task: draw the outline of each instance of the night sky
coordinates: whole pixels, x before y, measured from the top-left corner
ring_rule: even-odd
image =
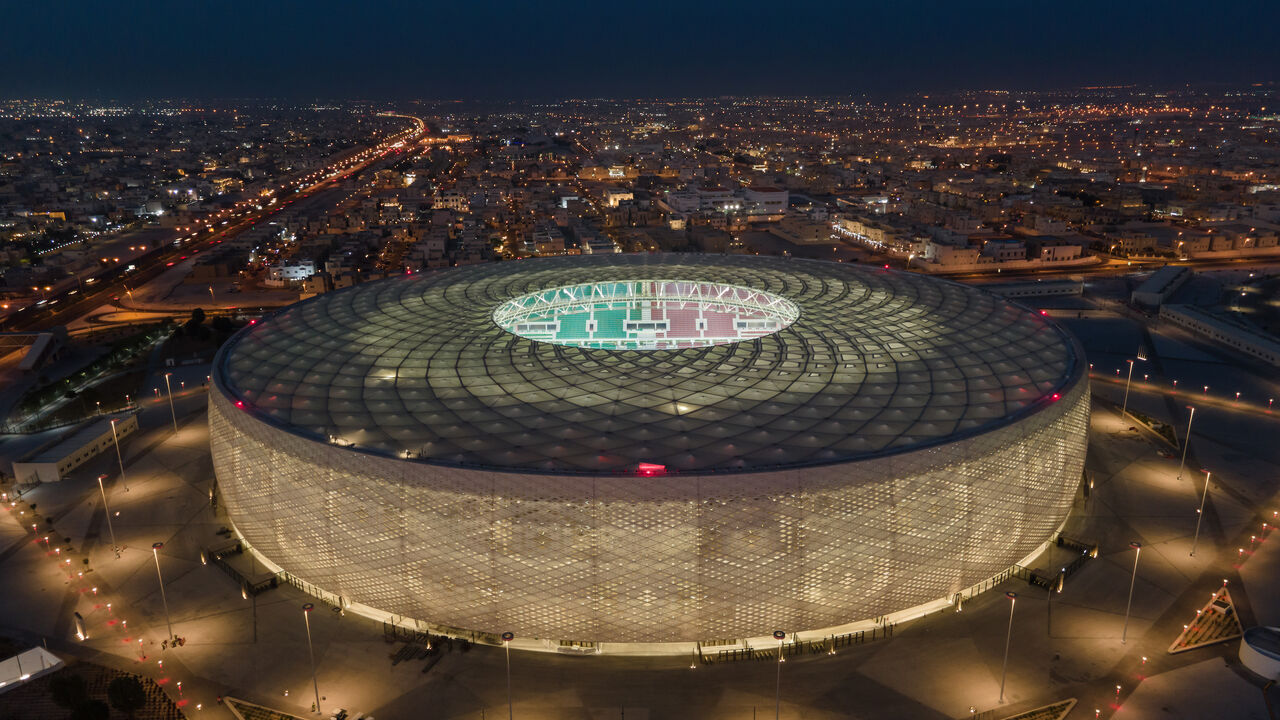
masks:
[[[968,89],[1048,89],[1105,84],[1251,83],[1276,80],[1280,70],[1280,2],[1196,2],[1177,0],[907,2],[902,0],[830,2],[786,1],[591,2],[464,0],[449,3],[364,0],[165,0],[0,2],[0,97],[269,97],[347,99],[546,99],[568,97],[666,97],[741,94],[890,94]]]

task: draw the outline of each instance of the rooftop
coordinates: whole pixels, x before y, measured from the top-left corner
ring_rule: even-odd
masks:
[[[918,448],[1004,425],[1041,407],[1080,376],[1080,361],[1073,341],[1051,321],[978,289],[912,274],[845,264],[776,258],[684,255],[615,255],[516,261],[390,279],[333,292],[291,306],[233,337],[215,363],[216,381],[246,412],[298,434],[379,454],[438,464],[561,473],[628,472],[645,462],[682,472],[734,472],[841,462]],[[495,322],[500,312],[551,298],[574,303],[562,320],[573,329],[548,337],[545,317],[514,334]],[[697,303],[684,305],[671,293],[730,287],[749,317],[712,307],[699,324]],[[582,288],[625,289],[626,308],[612,308],[615,296],[595,302]],[[779,321],[752,326],[763,303]],[[676,349],[658,343],[658,332],[675,332]]]

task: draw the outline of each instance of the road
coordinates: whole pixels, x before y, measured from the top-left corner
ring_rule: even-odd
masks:
[[[155,250],[137,259],[138,270],[129,271],[124,263],[94,278],[91,287],[68,290],[48,299],[48,305],[29,307],[14,313],[4,320],[3,329],[8,331],[37,329],[66,324],[116,300],[130,289],[154,280],[169,267],[195,254],[212,248],[224,240],[276,215],[294,203],[309,199],[321,191],[339,186],[343,181],[400,152],[403,148],[423,138],[428,130],[425,121],[415,116],[387,114],[409,120],[411,124],[408,129],[387,138],[378,144],[341,158],[330,165],[301,177],[284,181],[268,200],[257,199],[241,201],[232,208],[219,211],[196,223],[202,226],[186,232],[175,230]]]

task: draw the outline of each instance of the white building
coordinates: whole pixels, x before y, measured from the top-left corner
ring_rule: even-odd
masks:
[[[462,193],[456,190],[448,190],[433,199],[433,209],[445,209],[457,212],[464,212],[468,211],[470,204],[468,197]]]
[[[316,270],[314,262],[310,260],[291,263],[283,263],[269,268],[267,278],[263,284],[270,287],[282,287],[290,282],[301,281],[315,274]]]
[[[71,471],[98,454],[112,447],[116,441],[132,435],[138,428],[136,412],[113,416],[104,416],[83,425],[68,435],[36,449],[12,466],[14,478],[20,484],[60,481]],[[112,419],[116,420],[113,434]]]
[[[1192,278],[1194,273],[1190,267],[1169,265],[1162,268],[1154,273],[1131,293],[1131,302],[1152,307],[1158,307],[1163,303],[1179,288]]]
[[[621,202],[634,200],[634,195],[632,191],[620,189],[607,189],[604,194],[604,199],[605,205],[611,208],[617,208]]]
[[[1159,317],[1174,324],[1213,340],[1220,344],[1254,357],[1274,366],[1280,366],[1280,341],[1234,319],[1211,313],[1195,306],[1176,304],[1163,304],[1160,309]]]
[[[786,212],[789,200],[789,194],[787,190],[764,186],[752,186],[745,189],[743,195],[746,209],[750,214],[771,215],[781,215]]]

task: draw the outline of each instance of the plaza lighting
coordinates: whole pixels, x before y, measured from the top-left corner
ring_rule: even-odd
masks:
[[[171,639],[175,637],[172,628],[171,619],[164,590],[164,585],[159,563],[158,558],[158,550],[162,548],[165,543],[159,542],[155,542],[152,547],[154,560],[165,612],[169,638]]]
[[[112,543],[112,549],[115,553],[118,559],[120,556],[119,547],[116,540],[111,520],[111,515],[107,500],[103,483],[103,479],[106,475],[99,475],[97,478],[104,505],[104,511],[106,515],[107,522]]]
[[[775,693],[775,720],[778,720],[780,713],[780,690],[781,664],[785,662],[783,650],[786,633],[780,630],[773,631],[773,637],[779,641],[779,646],[777,668],[777,674]]]
[[[111,419],[111,425],[116,452],[121,473],[122,484],[126,492],[128,492],[127,481],[121,453],[118,440],[118,434],[116,428],[117,418]]]
[[[171,413],[172,420],[175,434],[178,430],[176,422],[176,412],[174,409],[171,387],[170,377],[173,373],[166,373],[165,376],[166,386]]]
[[[1013,619],[1017,595],[1015,592],[1006,592],[1006,596],[1010,601],[1010,612],[1006,640],[999,699],[1000,704],[1004,702],[1004,693],[1006,681],[1008,660],[1011,638]]]
[[[509,631],[502,633],[501,637],[505,651],[506,665],[507,694],[508,698],[509,720],[513,718],[513,709],[511,687],[510,654],[510,643],[514,638],[514,634]]]
[[[1127,401],[1135,362],[1132,358],[1127,360],[1129,365],[1125,388],[1124,399],[1122,405],[1122,417],[1127,415]]]
[[[1185,462],[1187,450],[1189,443],[1191,428],[1194,417],[1195,408],[1192,406],[1186,406],[1191,410],[1189,418],[1186,435],[1183,442],[1183,450],[1177,479],[1181,480]]]
[[[1135,549],[1135,559],[1132,573],[1124,624],[1122,632],[1122,644],[1126,643],[1127,635],[1127,628],[1131,606],[1134,587],[1136,580],[1136,571],[1141,549],[1141,543],[1135,541],[1130,543],[1130,547]]]
[[[1202,497],[1199,509],[1197,511],[1197,524],[1192,547],[1189,556],[1194,557],[1198,542],[1198,537],[1201,527],[1203,516],[1204,505],[1207,497],[1207,493],[1211,477],[1211,471],[1206,471],[1206,475],[1205,484],[1202,493]]]
[[[315,695],[315,712],[321,713],[320,698],[318,691],[318,685],[315,662],[309,623],[309,613],[314,607],[313,603],[303,603],[302,608],[304,615],[304,621],[306,628],[309,655],[313,673],[313,688]]]

